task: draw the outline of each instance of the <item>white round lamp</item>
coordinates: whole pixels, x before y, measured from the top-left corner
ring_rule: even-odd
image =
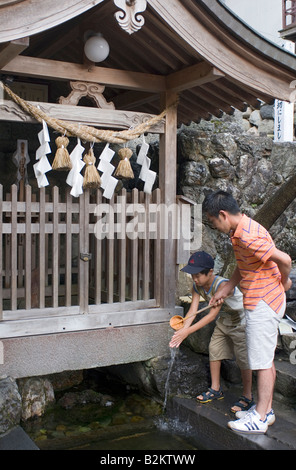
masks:
[[[104,39],[100,33],[98,33],[88,38],[86,42],[85,41],[84,50],[85,54],[88,59],[94,62],[101,62],[105,60],[108,56],[110,51],[110,48],[108,42]]]

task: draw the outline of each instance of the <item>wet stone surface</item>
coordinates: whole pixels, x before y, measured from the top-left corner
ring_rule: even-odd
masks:
[[[141,394],[136,390],[112,380],[101,384],[86,380],[80,385],[68,391],[56,393],[56,403],[49,408],[42,417],[33,418],[22,423],[23,428],[41,450],[83,449],[88,450],[142,449],[196,449],[195,444],[182,438],[182,431],[174,432],[163,415],[163,404]]]

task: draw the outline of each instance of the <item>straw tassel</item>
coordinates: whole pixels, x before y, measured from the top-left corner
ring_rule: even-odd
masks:
[[[95,164],[96,163],[96,159],[94,155],[93,150],[91,147],[90,149],[86,155],[84,156],[83,161],[85,162],[86,166],[84,174],[83,187],[84,189],[89,188],[95,189],[100,187],[101,183],[101,179],[98,171]]]
[[[54,160],[52,165],[52,169],[57,170],[69,170],[73,167],[72,166],[71,160],[68,152],[67,147],[69,143],[69,139],[65,136],[60,136],[55,140],[56,146],[57,144],[57,149]]]
[[[127,147],[126,147],[119,149],[118,154],[121,159],[115,172],[114,175],[120,178],[124,178],[128,179],[130,178],[134,178],[134,174],[129,160],[131,158],[132,154],[133,153],[131,149]]]

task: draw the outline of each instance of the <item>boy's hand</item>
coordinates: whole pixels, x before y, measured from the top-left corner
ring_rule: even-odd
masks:
[[[211,299],[209,303],[209,305],[221,305],[224,301],[224,299],[228,297],[232,291],[233,290],[229,282],[223,282],[223,284],[219,287],[214,295]]]
[[[226,298],[232,295],[233,295],[235,286],[237,286],[242,278],[241,277],[238,267],[237,266],[230,280],[223,282],[217,290],[213,297],[211,299],[209,303],[211,305],[218,304],[216,305],[221,305]]]
[[[174,333],[174,334],[169,344],[169,345],[171,348],[175,348],[179,347],[182,342],[189,334],[189,333],[188,329],[183,327],[183,328]]]
[[[292,286],[292,281],[289,277],[287,280],[287,281],[282,283],[285,291],[288,291]]]

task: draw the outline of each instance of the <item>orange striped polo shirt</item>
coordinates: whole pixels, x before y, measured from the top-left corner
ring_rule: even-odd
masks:
[[[231,240],[240,274],[242,278],[240,285],[243,295],[245,308],[253,310],[260,300],[264,300],[277,314],[279,312],[284,301],[285,296],[284,289],[281,283],[281,275],[276,263],[269,260],[275,248],[274,242],[266,229],[258,223],[248,217],[244,214],[235,231],[231,236]]]

